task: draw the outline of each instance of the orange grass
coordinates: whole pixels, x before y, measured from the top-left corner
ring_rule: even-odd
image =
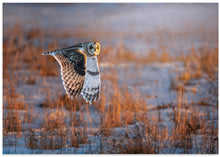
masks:
[[[67,147],[74,147],[79,148],[83,144],[89,144],[88,136],[99,135],[106,139],[101,142],[101,153],[163,153],[163,149],[169,148],[170,153],[175,153],[175,150],[181,148],[184,153],[189,153],[196,143],[196,152],[201,153],[218,153],[218,127],[215,126],[211,115],[202,115],[207,111],[200,112],[189,104],[185,103],[184,88],[174,87],[178,93],[177,97],[178,103],[175,108],[169,104],[157,107],[149,111],[147,103],[138,92],[129,92],[127,85],[118,85],[118,80],[117,71],[111,73],[114,77],[105,75],[102,79],[106,80],[110,83],[103,84],[102,92],[99,100],[93,104],[100,116],[99,131],[97,132],[91,131],[91,114],[84,100],[80,98],[71,100],[65,96],[60,96],[54,101],[50,93],[54,93],[46,86],[41,90],[47,93],[45,101],[37,107],[42,107],[44,121],[39,129],[29,128],[25,135],[27,139],[27,147],[31,149],[48,149],[52,150]],[[35,29],[28,31],[24,31],[17,25],[9,30],[4,30],[3,55],[3,63],[4,95],[7,105],[3,107],[3,128],[4,138],[7,138],[7,133],[21,133],[24,125],[21,119],[24,118],[24,123],[31,124],[37,118],[30,115],[34,110],[29,108],[27,102],[17,102],[15,98],[19,95],[16,91],[16,77],[10,76],[17,70],[22,69],[25,64],[29,65],[27,70],[32,70],[40,76],[46,77],[51,76],[59,76],[59,67],[57,62],[51,57],[42,57],[41,54],[44,50],[43,41],[42,39],[45,35],[41,29]],[[165,47],[159,45],[159,49],[152,49],[147,55],[139,56],[129,51],[121,44],[114,54],[110,46],[105,47],[100,55],[100,62],[110,62],[114,64],[124,62],[134,62],[140,64],[147,64],[153,62],[168,62],[177,60],[181,61],[185,64],[186,70],[178,79],[186,84],[192,79],[203,77],[211,81],[215,80],[218,69],[218,47],[213,48],[202,47],[199,49],[192,48],[188,55],[177,58],[171,57]],[[173,128],[163,123],[163,118],[161,118],[161,113],[163,109],[168,109],[172,108],[170,118]],[[138,122],[142,124],[141,128],[131,131],[127,128],[122,135],[113,129],[116,127],[123,127],[128,128],[128,125],[133,125]],[[60,47],[56,40],[45,48],[49,50]],[[86,108],[89,118],[85,119],[81,106]],[[35,85],[35,79],[29,78],[26,84]],[[36,39],[41,44],[37,46],[32,43],[32,39]],[[18,114],[20,109],[25,111],[24,117]],[[64,107],[70,113],[65,115]],[[129,133],[135,136],[133,138],[128,136]],[[200,142],[194,137],[201,137]],[[199,106],[207,107],[204,104]],[[88,153],[93,153],[89,150]],[[66,120],[70,118],[69,122]]]

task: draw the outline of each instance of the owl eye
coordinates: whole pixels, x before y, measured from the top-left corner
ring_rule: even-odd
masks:
[[[90,49],[93,49],[93,46],[91,44]]]
[[[97,45],[97,49],[99,49],[99,45]]]

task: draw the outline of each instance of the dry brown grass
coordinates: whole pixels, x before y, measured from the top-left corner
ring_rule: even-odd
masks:
[[[99,134],[100,134],[102,140],[101,145],[101,153],[112,154],[151,154],[155,153],[152,145],[148,139],[145,135],[145,131],[143,127],[140,125],[141,126],[137,125],[133,128],[132,129],[128,129],[120,130],[120,132],[113,129],[104,129],[100,130]]]
[[[147,110],[146,103],[141,97],[139,93],[137,92],[132,92],[126,87],[128,86],[120,86],[117,81],[117,80],[109,78],[112,83],[111,85],[104,85],[104,92],[106,88],[107,89],[113,89],[112,91],[106,94],[102,94],[101,96],[101,100],[96,103],[95,105],[97,105],[99,109],[99,110],[103,112],[105,116],[102,117],[102,123],[101,127],[103,128],[107,128],[118,127],[129,124],[134,124],[135,122],[135,118],[138,112]],[[114,74],[114,78],[117,78],[117,72],[114,71],[110,74]],[[106,105],[106,100],[108,100],[108,106],[105,111],[104,109]]]
[[[5,69],[5,73],[4,88],[4,98],[6,102],[6,106],[4,103],[3,108],[3,109],[7,109],[11,110],[15,109],[16,110],[27,110],[28,108],[27,103],[26,103],[24,95],[20,94],[16,92],[16,87],[17,77],[13,77],[9,75],[11,75],[7,69]]]
[[[148,52],[146,52],[140,55],[138,55],[129,50],[125,48],[124,43],[123,45],[122,41],[116,50],[115,54],[114,51],[114,49],[109,46],[107,46],[105,47],[100,55],[100,60],[102,61],[114,63],[120,63],[124,62],[140,64],[147,64],[155,62],[170,62],[175,61],[175,58],[169,55],[171,54],[166,50],[166,47],[162,46],[158,49],[157,48],[153,49],[152,49]]]
[[[169,55],[171,54],[167,51],[165,46],[159,46],[159,48],[152,49],[146,54],[148,55],[140,56],[139,55],[139,59],[138,59],[141,64],[146,64],[154,62],[162,62],[160,63],[166,62],[170,62],[175,61],[175,58]]]
[[[17,69],[21,69],[24,63],[28,64],[28,68],[35,71],[41,75],[39,76],[58,76],[59,74],[59,70],[58,72],[56,64],[57,66],[56,60],[51,57],[48,58],[44,57],[40,56],[42,55],[40,54],[44,52],[43,46],[42,35],[38,29],[37,29],[32,32],[32,30],[28,31],[24,31],[18,26],[14,26],[16,27],[10,28],[14,32],[16,32],[12,37],[10,32],[5,31],[4,34],[3,55],[3,69],[12,68],[12,72]],[[47,49],[54,49],[58,48],[56,40],[54,40],[54,43],[49,44]],[[34,44],[33,38],[38,44],[39,45]]]
[[[205,130],[208,129],[208,130],[212,129],[216,131],[218,131],[217,127],[214,128],[213,126],[208,126],[207,121],[208,121],[213,118],[208,117],[205,111],[202,112],[198,110],[194,105],[194,107],[190,105],[185,105],[183,104],[184,100],[183,99],[184,97],[182,91],[179,91],[178,99],[179,103],[177,107],[173,107],[173,111],[171,117],[170,116],[171,119],[174,123],[174,128],[172,129],[172,133],[169,139],[171,139],[172,143],[172,147],[176,148],[180,148],[183,149],[183,153],[191,153],[193,147],[196,147],[195,150],[198,154],[199,151],[201,154],[201,150],[197,147],[200,147],[201,149],[201,145],[206,145],[205,147],[209,146],[208,145],[200,143],[200,146],[198,143],[197,138],[198,136],[202,136],[201,138],[203,139],[203,135],[206,134],[206,136],[210,136],[208,135],[207,135]],[[218,134],[211,134],[212,138],[216,138]],[[214,151],[217,152],[217,150]],[[203,150],[202,153],[204,153]]]
[[[162,153],[168,146],[170,154],[180,149],[182,153],[192,153],[192,148],[197,153],[205,153],[208,149],[210,153],[217,153],[217,145],[218,134],[217,136],[218,128],[212,122],[210,126],[207,122],[214,118],[206,117],[205,110],[202,112],[197,110],[196,106],[192,106],[186,102],[183,94],[181,89],[178,93],[177,99],[179,103],[173,107],[173,105],[165,105],[165,108],[159,107],[149,111],[155,111],[159,114],[152,114],[147,110],[140,109],[139,111],[142,111],[142,114],[138,113],[136,116],[132,116],[132,112],[128,112],[127,110],[133,111],[135,109],[127,104],[127,108],[123,108],[119,103],[121,101],[117,100],[117,107],[114,109],[112,105],[112,110],[108,110],[106,114],[110,114],[101,128],[99,133],[102,139],[101,147],[102,149],[102,153],[124,153],[128,154],[132,153],[152,153]],[[163,125],[163,120],[161,117],[160,110],[170,108],[172,109],[172,113],[170,117],[174,127],[170,128],[169,126]],[[142,122],[142,129],[136,130],[123,130],[119,131],[114,129],[115,127],[119,127],[123,125],[135,124],[135,122]],[[117,114],[123,115],[126,111],[128,114],[126,118],[116,115]],[[200,138],[207,143],[203,143],[198,139]],[[207,133],[207,131],[212,133],[209,136]],[[123,94],[127,92],[123,90]],[[114,93],[117,95],[118,91]],[[130,123],[128,122],[133,121]]]
[[[178,79],[184,82],[183,87],[173,87],[179,93],[177,99],[179,103],[175,105],[175,109],[172,104],[167,104],[148,110],[148,105],[139,92],[129,91],[128,86],[119,84],[118,83],[117,71],[110,71],[110,75],[103,76],[102,79],[106,80],[110,83],[103,84],[102,92],[99,100],[93,104],[101,118],[99,126],[100,131],[95,134],[103,138],[101,145],[102,150],[101,153],[162,153],[164,152],[173,153],[177,150],[181,149],[181,153],[190,153],[196,144],[196,153],[218,153],[218,130],[211,114],[207,116],[200,113],[205,113],[205,107],[210,107],[211,105],[201,101],[199,104],[187,104],[184,95],[184,87],[190,80],[204,77],[211,81],[216,80],[218,69],[218,47],[214,48],[201,47],[200,49],[191,48],[189,55],[173,58],[165,47],[160,45],[158,49],[153,49],[145,56],[139,56],[127,50],[122,43],[114,54],[110,46],[105,47],[99,57],[100,62],[110,62],[115,64],[121,62],[132,62],[140,64],[146,64],[154,62],[168,62],[178,60],[185,63],[186,70]],[[15,71],[23,68],[24,64],[28,65],[28,70],[33,70],[40,76],[59,76],[59,66],[53,57],[42,57],[41,54],[44,50],[44,47],[42,38],[46,36],[40,29],[35,29],[28,31],[24,31],[17,25],[9,30],[4,31],[3,54],[3,63],[4,95],[7,105],[2,108],[8,112],[3,111],[4,116],[3,121],[3,127],[4,137],[9,132],[18,133],[22,132],[22,123],[21,119],[24,118],[24,123],[32,124],[35,117],[31,116],[35,111],[29,107],[25,101],[17,101],[19,95],[16,91],[17,78],[13,75]],[[44,121],[38,129],[29,128],[27,135],[27,147],[31,149],[41,149],[52,150],[66,147],[74,147],[79,148],[83,144],[88,144],[88,137],[93,135],[93,131],[89,131],[92,119],[90,117],[85,120],[81,106],[87,103],[81,98],[77,98],[71,101],[67,96],[60,96],[55,100],[51,99],[56,95],[50,95],[53,93],[49,87],[45,85],[46,100],[37,107],[47,110],[43,113]],[[173,128],[163,122],[161,115],[162,110],[173,108],[170,117]],[[56,39],[46,47],[47,51],[60,47]],[[35,79],[30,77],[26,83],[30,85],[35,85]],[[127,129],[129,125],[136,125],[139,123],[143,124],[136,127],[132,130]],[[198,111],[192,106],[200,106],[204,107],[204,111]],[[118,132],[114,127],[122,127],[126,128],[123,132]],[[26,114],[22,118],[19,114],[19,110],[24,110]],[[33,39],[38,40],[39,46],[33,43]],[[67,116],[63,111],[63,108],[70,112]],[[88,116],[91,116],[87,106],[86,105]],[[168,151],[164,151],[168,147]],[[151,112],[155,113],[152,116]],[[202,139],[199,142],[198,138]]]
[[[29,134],[28,140],[26,146],[31,149],[48,150],[60,149],[64,147],[65,147],[66,135],[65,137],[64,130],[61,128],[59,128],[59,129],[51,131],[45,130],[38,132],[40,131],[35,131],[30,129]]]
[[[74,128],[76,129],[71,130],[71,146],[74,147],[79,148],[80,146],[80,144],[87,144],[88,142],[88,134],[86,129],[84,128],[79,128],[81,129]]]
[[[183,62],[185,64],[186,70],[180,77],[179,79],[184,81],[185,82],[186,82],[192,79],[196,79],[198,78],[205,77],[211,80],[216,80],[218,69],[218,47],[211,48],[204,46],[203,46],[198,49],[195,49],[195,47],[192,47],[190,51],[186,56],[182,55],[177,59]]]
[[[19,115],[17,111],[12,111],[10,110],[6,115],[4,118],[3,129],[3,133],[6,134],[9,132],[17,132],[18,134],[19,135],[20,135],[22,127],[21,125],[21,121]]]
[[[52,92],[48,91],[44,93],[47,94],[46,99],[46,100],[39,104],[39,107],[46,108],[51,108],[49,109],[56,108],[60,108],[65,107],[66,110],[72,111],[76,112],[74,111],[79,111],[80,109],[81,104],[86,104],[85,100],[83,98],[79,97],[78,97],[74,99],[70,99],[67,95],[61,96],[57,96],[59,97],[55,100],[52,100],[51,97],[50,93]],[[56,96],[55,94],[54,96]]]

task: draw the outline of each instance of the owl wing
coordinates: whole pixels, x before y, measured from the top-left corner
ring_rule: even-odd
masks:
[[[101,84],[99,70],[97,57],[88,57],[87,55],[87,59],[86,63],[87,63],[86,67],[86,72],[85,79],[82,91],[81,90],[81,94],[85,100],[91,104],[92,102],[97,100],[98,99],[101,86]]]
[[[66,93],[72,100],[74,96],[78,95],[81,91],[83,87],[85,75],[86,63],[86,55],[79,50],[75,49],[62,49],[63,53],[59,54],[54,56],[55,58],[59,63],[61,67],[61,74],[63,83]],[[67,52],[70,51],[72,52]]]

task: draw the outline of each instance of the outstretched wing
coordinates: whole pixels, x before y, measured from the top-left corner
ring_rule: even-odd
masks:
[[[59,63],[61,67],[61,74],[65,90],[69,97],[73,99],[74,96],[78,95],[81,91],[83,87],[85,75],[86,63],[86,56],[80,50],[68,48],[59,50],[64,52],[60,54],[58,54],[54,56]]]
[[[97,57],[88,57],[87,55],[87,59],[86,72],[85,79],[82,91],[81,90],[81,94],[85,100],[91,104],[92,102],[97,100],[98,99],[101,86],[101,84],[99,70]]]

